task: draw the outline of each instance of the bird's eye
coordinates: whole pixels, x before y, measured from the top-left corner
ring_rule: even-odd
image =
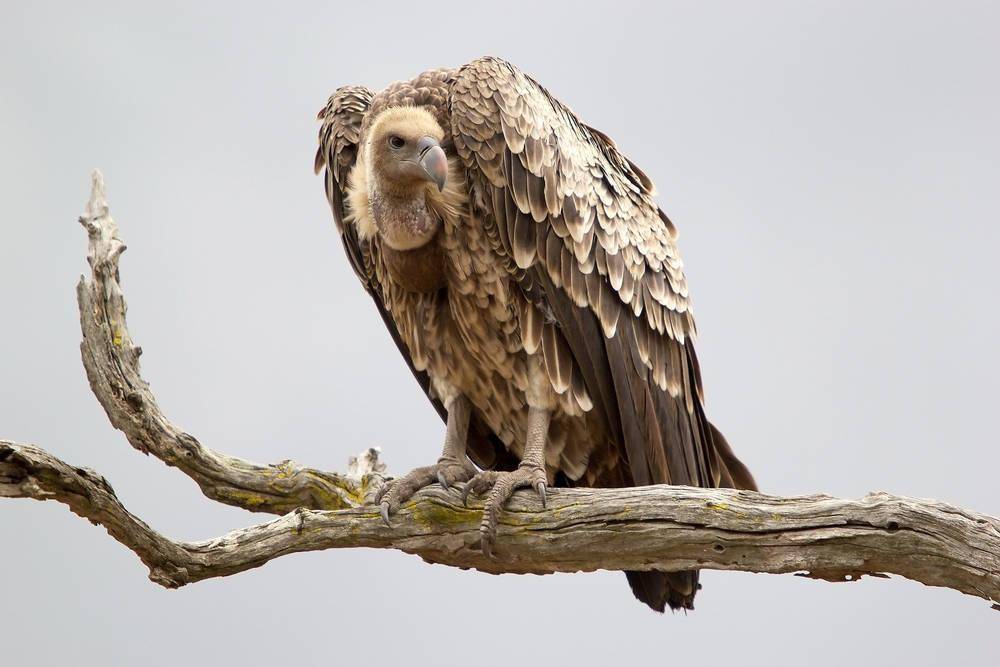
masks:
[[[389,143],[392,148],[397,149],[402,148],[405,144],[405,140],[397,135],[393,135],[389,137]]]

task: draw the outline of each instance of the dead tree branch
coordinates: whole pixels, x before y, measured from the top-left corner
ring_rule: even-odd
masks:
[[[457,490],[426,489],[396,515],[392,527],[384,526],[374,506],[328,511],[300,508],[277,519],[202,542],[174,542],[157,533],[121,506],[108,482],[91,470],[73,467],[36,448],[0,440],[0,496],[59,500],[80,516],[105,526],[111,536],[139,555],[154,582],[170,588],[255,568],[277,557],[296,552],[355,547],[391,548],[419,555],[426,561],[494,573],[541,573],[631,569],[718,569],[770,573],[802,572],[831,581],[851,581],[865,574],[894,573],[929,585],[946,587],[989,600],[1000,600],[1000,521],[937,502],[876,493],[856,501],[819,496],[783,498],[743,491],[662,486],[607,490],[554,490],[544,511],[530,494],[517,494],[502,518],[496,556],[486,558],[479,549],[480,504],[463,508]]]
[[[126,306],[119,280],[118,260],[125,247],[108,212],[101,175],[95,172],[91,199],[81,222],[88,230],[91,277],[80,281],[78,292],[83,338],[81,352],[91,386],[115,427],[123,431],[131,444],[190,475],[209,498],[250,510],[282,514],[279,518],[202,542],[176,542],[162,536],[124,508],[105,479],[89,469],[72,466],[35,447],[0,440],[0,496],[64,502],[75,513],[106,528],[110,535],[135,553],[150,570],[150,579],[168,588],[248,570],[289,553],[351,547],[391,548],[418,555],[426,561],[496,573],[541,573],[607,570],[659,570],[716,569],[768,573],[800,573],[832,581],[851,581],[863,575],[895,574],[929,585],[946,587],[995,602],[1000,600],[1000,520],[937,502],[875,492],[857,501],[818,496],[784,498],[743,491],[667,486],[620,489],[557,489],[550,492],[547,508],[542,509],[533,495],[517,493],[501,519],[496,555],[486,558],[479,549],[480,504],[463,507],[457,490],[425,489],[402,509],[388,528],[367,501],[382,482],[384,467],[373,449],[352,460],[348,474],[329,473],[292,464],[259,465],[210,450],[166,419],[139,373],[139,354],[125,325]]]
[[[139,360],[142,350],[133,341],[127,327],[126,316],[127,308],[120,282],[119,260],[126,247],[119,237],[117,225],[110,215],[102,175],[96,170],[92,178],[92,192],[84,214],[78,219],[88,232],[88,262],[92,270],[90,278],[81,277],[77,289],[82,334],[81,355],[91,388],[115,428],[123,432],[133,447],[178,468],[196,482],[208,498],[252,511],[282,514],[300,507],[319,509],[339,509],[363,504],[370,479],[355,480],[342,475],[297,466],[291,461],[262,465],[211,450],[167,419],[140,373]]]

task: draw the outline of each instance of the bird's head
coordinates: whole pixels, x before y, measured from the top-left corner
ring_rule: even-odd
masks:
[[[444,131],[430,112],[420,107],[395,107],[387,110],[376,118],[369,132],[369,148],[372,172],[379,185],[397,195],[416,194],[431,184],[439,191],[444,189],[448,174],[448,159],[440,144],[444,136]]]

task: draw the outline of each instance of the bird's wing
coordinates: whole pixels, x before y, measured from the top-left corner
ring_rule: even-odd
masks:
[[[371,293],[374,287],[370,256],[360,242],[355,228],[347,223],[346,201],[349,175],[357,159],[363,121],[375,94],[364,86],[347,86],[337,89],[317,115],[317,120],[321,121],[318,139],[319,143],[314,162],[314,171],[318,174],[325,169],[324,177],[326,194],[332,210],[336,226],[341,235],[350,263],[367,290]]]
[[[326,194],[351,265],[374,302],[383,321],[405,361],[425,394],[443,420],[447,420],[447,412],[440,400],[430,391],[430,379],[427,373],[416,368],[410,353],[401,338],[395,323],[387,309],[384,295],[376,276],[372,245],[369,241],[360,239],[355,225],[348,222],[346,208],[349,175],[357,159],[363,124],[374,97],[373,91],[361,86],[345,86],[336,90],[317,116],[320,121],[319,144],[314,163],[314,169],[317,174],[324,170]],[[500,441],[490,433],[484,424],[475,422],[470,425],[469,444],[473,460],[483,468],[510,468],[517,465]]]
[[[653,201],[653,183],[621,153],[607,136],[587,126],[542,87],[508,63],[491,57],[472,62],[457,72],[449,98],[451,128],[456,150],[470,172],[473,198],[483,208],[484,222],[497,239],[496,245],[524,293],[543,313],[541,320],[554,321],[561,340],[570,351],[571,367],[567,368],[566,354],[545,354],[545,364],[556,390],[573,385],[564,378],[580,374],[596,407],[601,410],[625,457],[633,484],[752,485],[752,478],[736,481],[725,463],[728,447],[704,417],[700,373],[692,344],[695,328],[673,225]],[[522,322],[523,337],[530,342],[537,317]]]

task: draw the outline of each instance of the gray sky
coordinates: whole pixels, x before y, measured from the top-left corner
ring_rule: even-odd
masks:
[[[875,489],[936,498],[1000,515],[994,416],[1000,388],[997,297],[1000,194],[999,10],[990,3],[671,3],[645,7],[619,0],[598,11],[538,2],[480,5],[439,1],[401,7],[327,2],[257,9],[244,2],[208,10],[195,4],[77,3],[6,6],[0,32],[0,182],[4,183],[0,251],[0,436],[28,441],[106,474],[127,506],[169,537],[201,540],[264,518],[209,502],[185,476],[131,449],[90,394],[79,359],[74,283],[85,269],[85,234],[75,221],[87,198],[90,168],[104,169],[113,211],[129,249],[121,263],[132,334],[144,350],[143,371],[168,415],[211,447],[263,462],[288,459],[340,470],[351,453],[378,444],[396,473],[434,459],[444,428],[422,397],[345,260],[313,164],[317,111],[335,87],[350,83],[373,86],[492,53],[513,61],[607,134],[657,182],[661,204],[678,225],[696,307],[709,412],[767,492],[858,496]],[[540,577],[492,576],[426,565],[413,556],[360,549],[286,557],[253,572],[166,592],[149,582],[139,561],[105,534],[53,502],[3,501],[0,506],[1,637],[7,664],[257,664],[344,664],[358,659],[428,664],[569,660],[582,664],[671,662],[840,665],[846,660],[900,664],[981,664],[996,657],[997,614],[983,601],[897,579],[835,585],[789,577],[706,572],[695,613],[661,617],[635,602],[620,573]]]

